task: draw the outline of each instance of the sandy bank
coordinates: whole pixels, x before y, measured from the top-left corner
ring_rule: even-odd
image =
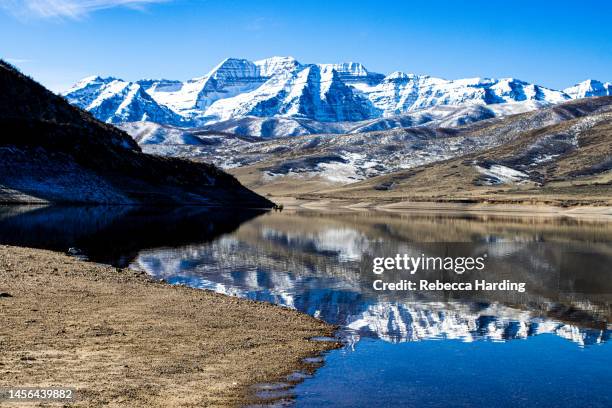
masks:
[[[313,200],[291,197],[272,197],[277,204],[282,204],[285,209],[307,209],[323,211],[327,210],[360,211],[368,211],[372,210],[379,211],[415,213],[482,213],[496,215],[543,216],[549,217],[554,216],[594,219],[601,221],[608,220],[612,221],[612,206],[598,206],[582,205],[565,207],[552,205],[540,204],[485,203],[440,202],[426,201],[394,201],[386,202],[378,200],[357,200],[327,199]]]
[[[283,379],[288,374],[303,367],[302,359],[332,348],[335,344],[307,340],[314,336],[332,335],[333,327],[315,319],[291,310],[190,288],[173,286],[153,281],[141,273],[84,262],[64,255],[42,250],[0,246],[0,317],[0,386],[64,386],[77,388],[80,400],[75,406],[185,407],[198,406],[236,406],[252,400],[252,384]]]

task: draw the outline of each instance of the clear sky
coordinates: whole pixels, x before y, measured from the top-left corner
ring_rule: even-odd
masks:
[[[8,60],[53,90],[63,90],[82,77],[96,74],[120,77],[129,80],[144,78],[186,79],[203,75],[223,59],[230,56],[257,59],[278,55],[290,55],[302,62],[361,62],[371,71],[386,73],[397,71],[438,76],[450,79],[475,76],[498,77],[513,77],[555,88],[563,88],[588,78],[612,82],[612,0],[449,1],[349,1],[335,0],[313,1],[286,1],[127,0],[0,0],[0,57]]]

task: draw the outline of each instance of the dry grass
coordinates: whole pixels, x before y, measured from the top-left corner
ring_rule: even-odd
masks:
[[[288,374],[303,367],[302,359],[337,345],[307,340],[314,336],[330,335],[334,328],[315,319],[288,309],[199,290],[153,282],[138,272],[82,262],[66,256],[46,251],[12,247],[0,247],[0,292],[8,293],[11,297],[0,297],[0,386],[61,386],[77,388],[79,400],[74,406],[186,407],[217,406],[238,406],[250,400],[252,384],[283,379]]]
[[[560,124],[524,133],[514,141],[486,151],[372,178],[358,183],[311,191],[297,196],[306,199],[329,199],[372,200],[381,203],[405,201],[460,202],[477,202],[531,204],[548,204],[564,206],[585,205],[612,206],[612,170],[607,170],[606,165],[612,158],[612,120],[608,118],[579,135],[579,147],[550,161],[531,168],[541,176],[541,182],[530,181],[489,186],[479,185],[477,181],[481,174],[472,163],[489,161],[500,162],[509,161],[526,151],[530,146],[548,136],[565,133],[582,119],[566,121]],[[277,191],[280,195],[287,192]]]

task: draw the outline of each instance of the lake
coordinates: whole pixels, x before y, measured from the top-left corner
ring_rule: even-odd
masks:
[[[273,383],[257,387],[263,402],[309,407],[328,406],[508,407],[513,406],[564,407],[612,407],[612,348],[611,344],[612,256],[612,223],[577,219],[482,214],[361,212],[312,210],[275,212],[245,211],[239,214],[196,207],[173,209],[142,209],[127,207],[0,207],[0,243],[54,249],[98,262],[140,269],[159,279],[241,297],[274,303],[298,310],[339,326],[338,335],[346,346],[327,354],[315,373],[295,373],[294,378],[306,378],[294,387]],[[487,257],[484,270],[463,272],[421,270],[413,274],[395,270],[373,274],[373,259],[399,254],[421,257]],[[480,280],[525,282],[525,291],[470,291],[448,290],[383,291],[373,289],[375,280],[393,281],[426,279],[452,283]]]

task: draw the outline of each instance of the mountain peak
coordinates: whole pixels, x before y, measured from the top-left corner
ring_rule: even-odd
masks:
[[[211,70],[207,76],[209,78],[216,78],[216,79],[228,77],[240,76],[255,75],[257,70],[255,64],[248,60],[237,58],[226,58]]]
[[[89,76],[82,79],[72,86],[69,90],[65,92],[67,94],[74,91],[85,88],[89,86],[101,86],[108,83],[115,81],[120,79],[113,77],[103,77],[96,75],[92,76]]]
[[[68,91],[64,95],[69,102],[90,112],[99,120],[110,123],[118,123],[147,120],[162,123],[177,125],[186,124],[185,120],[167,107],[160,104],[153,99],[138,82],[128,82],[120,79],[112,78],[89,77],[81,81]]]
[[[600,81],[595,79],[587,79],[575,85],[582,85],[595,86],[599,86],[604,84]]]
[[[322,71],[333,70],[337,72],[341,77],[345,78],[351,78],[368,77],[370,73],[368,71],[363,64],[359,63],[351,62],[347,62],[345,63],[321,64],[316,64]]]
[[[111,82],[115,80],[119,80],[121,79],[116,77],[110,76],[106,77],[98,76],[88,76],[90,77],[86,77],[81,81],[84,82]]]
[[[354,62],[346,62],[344,63],[320,64],[316,64],[323,68],[331,68],[339,72],[349,72],[357,76],[368,76],[368,71],[363,64]]]
[[[580,98],[602,96],[608,96],[612,95],[612,84],[607,82],[603,84],[601,81],[593,79],[588,79],[565,89],[564,92],[568,95],[573,98]]]
[[[264,77],[270,77],[283,72],[289,72],[297,69],[302,66],[294,57],[288,56],[286,57],[278,56],[268,58],[255,61],[254,63],[259,69],[259,74]]]
[[[412,74],[407,74],[403,72],[399,71],[395,71],[390,74],[386,76],[384,80],[386,81],[390,81],[405,80],[412,79],[416,77],[416,75]]]
[[[275,63],[289,63],[291,64],[296,63],[300,64],[299,63],[296,58],[295,58],[291,56],[272,56],[274,57],[270,57],[254,61],[255,65],[261,65]]]

